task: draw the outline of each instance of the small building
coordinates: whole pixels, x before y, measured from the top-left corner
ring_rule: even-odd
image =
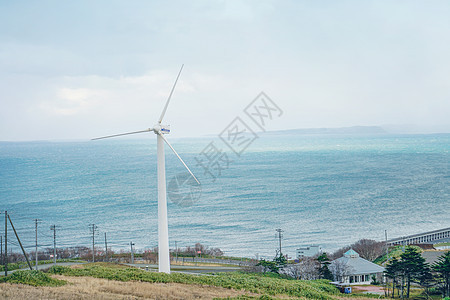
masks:
[[[334,276],[335,281],[345,284],[354,285],[358,284],[359,285],[370,284],[374,280],[371,278],[375,277],[378,282],[382,281],[385,268],[371,262],[360,257],[358,253],[352,249],[349,249],[344,255],[344,256],[331,262],[330,267],[329,267]]]
[[[301,247],[297,249],[296,250],[296,254],[297,258],[306,257],[312,257],[322,252],[322,250],[321,246],[316,245],[313,245],[309,246]]]

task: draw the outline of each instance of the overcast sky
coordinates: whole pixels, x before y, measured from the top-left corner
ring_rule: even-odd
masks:
[[[220,133],[262,90],[285,112],[270,124],[269,130],[318,127],[339,127],[357,125],[407,125],[421,132],[450,132],[450,1],[440,1],[167,1],[18,1],[0,0],[0,140],[86,139],[96,136],[138,130],[153,126],[157,121],[181,64],[185,66],[164,122],[171,124],[172,134],[178,137]]]

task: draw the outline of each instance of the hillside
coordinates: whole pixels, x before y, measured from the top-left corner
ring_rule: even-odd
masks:
[[[270,131],[263,133],[266,135],[363,135],[384,134],[388,134],[382,127],[376,126],[352,126],[350,127],[328,128],[311,128],[295,129],[274,131]]]
[[[33,274],[39,277],[43,285],[50,280],[42,276],[32,273],[37,271],[24,271],[14,280],[5,280],[13,283],[0,283],[0,298],[17,299],[31,298],[66,299],[74,298],[81,299],[89,299],[101,297],[103,299],[210,299],[218,298],[255,299],[299,298],[304,299],[342,299],[347,298],[338,292],[336,288],[324,280],[306,281],[285,279],[259,274],[232,273],[200,276],[180,273],[164,274],[145,271],[120,265],[97,263],[71,267],[52,267],[48,272],[53,280],[62,280],[68,283],[63,286],[41,286],[37,280],[31,280],[36,287],[16,283],[22,280],[29,280],[28,275]]]

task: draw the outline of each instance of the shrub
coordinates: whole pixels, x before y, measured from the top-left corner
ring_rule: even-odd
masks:
[[[33,286],[61,286],[66,284],[66,281],[56,279],[52,278],[48,275],[40,271],[32,270],[20,270],[11,274],[6,277],[2,278],[2,281],[5,282],[21,284],[25,284]]]

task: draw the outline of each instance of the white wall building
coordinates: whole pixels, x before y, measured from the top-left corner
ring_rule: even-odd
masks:
[[[322,252],[322,250],[321,246],[316,245],[313,245],[309,246],[301,247],[297,249],[296,250],[296,254],[297,258],[306,257],[312,257]]]
[[[377,280],[379,282],[381,282],[383,277],[383,272],[385,268],[364,259],[359,256],[359,254],[352,249],[349,249],[344,255],[344,256],[331,262],[329,267],[335,278],[334,278],[336,282],[352,285],[371,284],[373,275]]]

